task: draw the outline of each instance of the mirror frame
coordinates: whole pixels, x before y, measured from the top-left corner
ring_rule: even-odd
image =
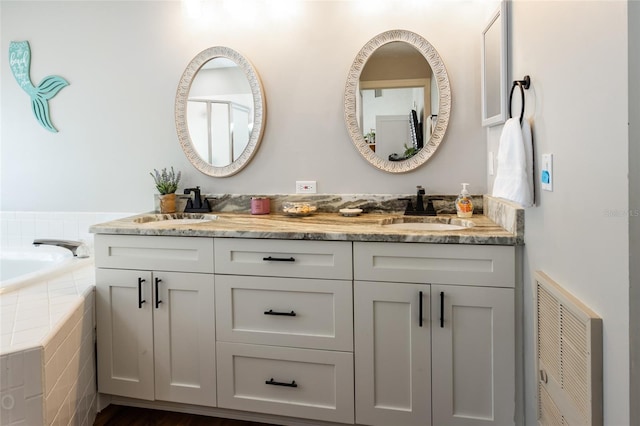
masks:
[[[355,58],[349,71],[344,94],[344,114],[348,132],[353,143],[359,152],[370,164],[379,169],[391,173],[402,173],[414,170],[423,164],[433,155],[443,139],[449,122],[451,103],[451,92],[448,74],[441,58],[435,49],[426,39],[415,33],[405,30],[391,30],[377,35],[364,45]],[[368,59],[381,45],[399,41],[410,44],[424,56],[431,68],[438,87],[439,105],[438,117],[431,136],[429,140],[419,152],[411,158],[396,162],[381,158],[372,151],[364,140],[364,136],[357,119],[356,104],[360,75]]]
[[[492,15],[482,33],[481,46],[481,95],[482,127],[489,127],[506,122],[507,96],[507,53],[507,43],[508,25],[507,2],[503,0],[496,12]],[[498,66],[492,69],[499,69],[499,89],[500,111],[489,118],[487,108],[487,98],[488,96],[486,88],[488,79],[486,49],[486,35],[488,31],[494,27],[498,29],[500,41],[500,54]]]
[[[266,107],[263,87],[257,72],[251,63],[240,53],[230,48],[222,46],[215,46],[206,49],[196,55],[187,66],[179,82],[175,99],[175,123],[179,142],[185,154],[194,167],[206,175],[216,177],[227,177],[236,174],[246,166],[256,153],[263,136],[266,118]],[[206,62],[216,58],[226,58],[236,63],[244,73],[249,83],[253,97],[254,114],[253,119],[253,128],[247,146],[237,159],[227,166],[214,166],[206,162],[197,152],[192,142],[186,119],[187,107],[187,102],[191,86],[198,72]]]

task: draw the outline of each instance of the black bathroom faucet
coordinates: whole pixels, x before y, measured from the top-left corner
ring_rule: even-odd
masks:
[[[188,188],[184,190],[184,194],[194,194],[193,199],[188,199],[184,212],[199,213],[206,213],[210,212],[210,207],[208,199],[205,198],[204,203],[202,200],[200,188],[198,185],[196,188]]]
[[[399,200],[407,201],[406,209],[404,214],[410,216],[436,216],[437,214],[433,204],[433,200],[429,197],[427,197],[427,204],[425,209],[424,200],[426,193],[425,189],[420,185],[415,188],[417,188],[416,201],[416,206],[414,210],[411,198],[403,198]]]

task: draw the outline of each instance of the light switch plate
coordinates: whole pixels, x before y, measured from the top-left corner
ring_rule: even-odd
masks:
[[[488,152],[487,163],[488,172],[489,176],[493,176],[494,174],[494,153],[492,152]]]
[[[553,191],[553,154],[542,154],[541,177],[541,186],[543,190],[549,191]]]

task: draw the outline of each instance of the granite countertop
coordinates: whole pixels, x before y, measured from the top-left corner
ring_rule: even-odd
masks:
[[[280,214],[252,215],[245,213],[212,213],[218,218],[209,222],[182,224],[155,222],[139,223],[154,212],[138,215],[91,226],[90,231],[97,234],[111,234],[159,236],[217,237],[278,239],[311,240],[403,242],[491,245],[519,245],[523,243],[523,236],[520,228],[511,232],[484,215],[475,215],[471,218],[463,220],[472,222],[473,226],[461,230],[427,231],[396,229],[382,225],[398,218],[403,218],[403,214],[379,213],[367,213],[352,217],[344,217],[337,213],[318,213],[303,217],[291,217]],[[456,219],[455,215],[437,215],[436,220],[446,222],[450,219]],[[422,220],[409,215],[405,220]]]

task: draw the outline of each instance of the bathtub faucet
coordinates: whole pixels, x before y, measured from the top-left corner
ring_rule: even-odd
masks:
[[[83,242],[68,240],[46,239],[37,239],[33,241],[33,246],[48,245],[63,247],[69,250],[73,253],[73,256],[77,256],[77,249],[82,246],[83,246]]]

